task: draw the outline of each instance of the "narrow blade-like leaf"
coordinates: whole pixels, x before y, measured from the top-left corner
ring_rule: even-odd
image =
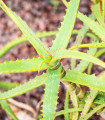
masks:
[[[57,96],[58,93],[60,81],[60,77],[61,67],[59,69],[55,70],[48,70],[47,73],[47,78],[45,92],[43,104],[43,119],[46,120],[54,120],[56,109],[58,94]],[[52,101],[53,99],[53,103]]]
[[[1,63],[0,64],[0,72],[1,74],[8,73],[23,72],[38,71],[39,67],[39,66],[43,60],[43,58],[42,58],[38,57],[40,58],[26,59],[20,60],[7,62]],[[45,63],[41,66],[41,70],[43,70],[52,67],[46,63]]]
[[[69,113],[74,112],[82,111],[82,108],[69,108],[71,109],[63,110],[62,110],[58,112],[56,112],[55,116],[57,116]]]
[[[82,72],[84,72],[87,68],[90,62],[88,61],[86,61],[82,60],[81,62],[80,60],[80,65],[79,63],[75,69],[75,71]],[[97,50],[97,48],[89,48],[89,51],[88,49],[87,54],[94,56],[96,54]],[[97,37],[93,42],[94,43],[98,42],[99,41]]]
[[[91,48],[89,47],[101,48],[105,47],[105,42],[101,42],[103,43],[95,43],[87,44],[83,44],[71,47],[70,50],[76,49],[79,48]]]
[[[44,75],[37,76],[37,77],[33,79],[28,82],[24,83],[24,84],[10,90],[6,92],[0,94],[0,100],[2,100],[17,96],[25,93],[29,91],[42,85],[46,83],[45,82],[47,78],[45,77],[47,77],[46,74],[42,74]]]
[[[100,3],[99,3],[95,5],[91,5],[93,6],[91,8],[94,14],[101,25],[105,26],[104,21],[102,17],[101,12]]]
[[[103,49],[99,50],[96,54],[95,57],[98,58],[104,54],[105,54],[105,49]],[[91,74],[92,66],[93,68],[93,63],[90,63],[88,67],[88,74]]]
[[[0,90],[2,90],[6,91],[16,87],[20,85],[21,84],[9,82],[4,81],[6,82],[0,81]]]
[[[66,48],[67,46],[72,33],[73,28],[75,23],[76,18],[79,6],[80,0],[71,0],[68,5],[68,10],[67,8],[66,17],[65,15],[64,20],[62,24],[60,30],[59,28],[59,32],[58,32],[55,40],[51,49],[53,51],[60,48]]]
[[[13,12],[12,11],[12,10],[8,8],[2,0],[0,0],[0,7],[7,13],[5,14],[9,14],[8,15],[17,25],[26,37],[31,43],[35,48],[40,56],[41,56],[45,59],[48,58],[48,55],[51,55],[49,50],[37,37],[28,26],[22,19]]]
[[[12,120],[18,120],[18,119],[11,109],[7,101],[5,100],[0,100],[1,107],[14,119]]]
[[[105,107],[105,103],[103,104],[102,104],[96,107],[87,114],[78,120],[88,120],[92,115],[96,113],[96,112],[104,107]]]
[[[96,97],[98,93],[98,90],[92,90],[88,96],[86,101],[84,102],[86,102],[82,111],[81,116],[81,117],[86,115],[90,109],[91,105],[92,105],[93,101]]]
[[[105,80],[102,79],[94,76],[95,75],[89,75],[77,72],[69,70],[67,71],[66,72],[66,76],[63,78],[62,79],[66,81],[72,82],[78,84],[90,87],[91,88],[105,92]]]
[[[105,63],[102,61],[92,56],[85,53],[80,52],[76,51],[66,50],[58,50],[54,52],[54,56],[51,61],[52,64],[55,60],[65,58],[73,58],[82,59],[93,63],[101,66],[105,68]]]
[[[82,43],[83,40],[86,35],[87,31],[88,33],[89,28],[89,26],[88,28],[85,24],[79,31],[75,41],[74,46],[76,45],[76,46]],[[76,59],[71,59],[71,69],[73,70],[76,66]],[[91,13],[90,18],[92,18],[94,21],[96,19],[93,13],[92,15]],[[76,52],[78,49],[75,49]]]
[[[16,46],[20,44],[28,41],[28,39],[23,35],[19,37],[18,37],[11,41],[12,42],[6,43],[8,44],[4,46],[0,51],[0,57],[1,57],[6,54],[9,50]],[[36,35],[38,38],[50,37],[55,35],[57,32],[58,31],[52,31],[46,32],[47,31],[43,32],[37,32]]]
[[[98,37],[99,35],[99,38],[103,39],[101,40],[105,42],[105,28],[100,25],[96,22],[91,19],[85,15],[84,15],[81,13],[79,11],[77,17],[87,25]]]

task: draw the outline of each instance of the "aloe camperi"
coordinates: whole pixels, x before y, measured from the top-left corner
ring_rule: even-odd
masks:
[[[92,10],[95,15],[94,17],[93,13],[90,17],[88,17],[79,12],[79,8],[80,0],[70,0],[70,2],[63,0],[63,1],[67,8],[65,16],[60,28],[58,31],[54,31],[39,33],[34,34],[28,26],[19,16],[6,6],[3,0],[0,0],[0,6],[5,13],[15,22],[24,35],[7,44],[5,48],[1,50],[0,57],[6,54],[9,50],[15,46],[24,42],[29,41],[33,46],[36,50],[39,55],[39,58],[25,59],[14,61],[0,63],[0,74],[8,73],[21,72],[36,71],[40,72],[42,70],[46,70],[47,68],[47,73],[42,74],[27,82],[21,85],[17,84],[8,84],[8,88],[4,83],[0,83],[0,85],[4,87],[4,90],[9,90],[3,93],[0,93],[0,104],[14,120],[18,119],[14,114],[10,108],[8,102],[7,104],[6,99],[17,96],[23,94],[44,84],[45,84],[45,91],[43,103],[42,108],[42,119],[47,120],[54,120],[56,116],[64,114],[66,120],[72,119],[73,120],[85,120],[89,118],[101,108],[105,107],[105,94],[104,96],[105,88],[105,81],[104,77],[102,78],[97,77],[94,75],[89,75],[83,72],[88,68],[88,73],[91,73],[92,64],[96,64],[100,66],[105,68],[105,63],[97,58],[105,53],[105,49],[98,55],[97,48],[105,48],[105,32],[104,23],[105,14],[104,1],[101,5],[97,0],[92,1],[96,4],[92,6]],[[67,89],[65,104],[64,110],[56,112],[57,101],[60,83],[61,81]],[[56,37],[51,49],[50,49],[43,44],[39,38],[44,37],[52,36],[56,34]],[[64,58],[72,58],[71,62],[72,70],[65,70],[60,60]],[[73,30],[77,16],[85,24],[81,30]],[[78,34],[75,45],[68,49],[66,49],[72,34]],[[85,36],[93,38],[95,40],[89,44],[81,44],[81,43]],[[92,91],[85,94],[80,85],[84,85],[89,87],[93,89]],[[85,47],[89,48],[88,53],[78,52],[79,48],[85,48]],[[69,108],[69,95],[70,93],[70,98],[72,102],[74,108]],[[90,111],[89,111],[93,103],[97,103],[97,107]],[[76,66],[76,59],[81,59],[80,64]],[[85,106],[80,108],[81,103]],[[99,7],[102,7],[102,10],[99,11]],[[89,29],[91,29],[92,33],[89,32]],[[97,18],[98,22],[94,20]],[[97,8],[98,10],[99,13],[97,13]],[[7,108],[4,106],[8,106]]]

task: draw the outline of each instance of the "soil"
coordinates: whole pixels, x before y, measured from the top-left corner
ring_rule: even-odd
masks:
[[[30,27],[34,32],[41,31],[39,32],[46,31],[57,30],[60,26],[60,22],[63,21],[63,17],[65,14],[65,8],[66,8],[61,1],[62,0],[59,0],[60,4],[57,6],[55,6],[51,4],[51,0],[5,0],[6,4],[13,10],[24,20],[25,20]],[[4,12],[0,9],[0,49],[2,49],[7,43],[11,41],[15,38],[22,35],[21,31],[18,28]],[[0,58],[0,62],[8,61],[12,60],[21,59],[24,57],[26,60],[29,56],[30,58],[37,57],[38,57],[38,54],[29,42],[27,42],[19,45],[9,51],[4,57]],[[40,113],[41,107],[38,111],[37,109],[37,105],[43,97],[44,90],[44,86],[42,86],[29,92],[25,94],[14,98],[16,100],[27,104],[31,106]],[[37,72],[30,72],[26,73],[16,73],[0,75],[0,80],[5,81],[19,83],[24,83],[33,78],[37,75]],[[65,94],[66,88],[61,84],[59,92],[59,97],[58,101],[59,103],[57,109],[58,110],[62,110],[63,108],[65,98]],[[80,11],[88,16],[91,12],[90,9],[90,5],[92,4],[90,0],[81,0],[80,9]],[[44,44],[49,47],[53,46],[52,45],[52,41],[53,41],[55,37],[48,37],[50,38],[45,38],[41,39]],[[94,66],[91,73],[95,73],[97,75],[104,70],[103,68],[95,65]],[[0,120],[9,120],[9,119],[5,112],[1,109],[0,110]],[[64,63],[65,69],[70,69],[70,59],[66,59],[62,60],[63,65]],[[75,29],[79,29],[82,27],[83,23],[78,19],[77,18],[75,26]],[[76,36],[72,36],[68,47],[72,46],[74,43]],[[88,43],[92,40],[89,38],[85,38],[83,42],[84,43]],[[61,116],[56,118],[56,120],[64,120],[63,116]],[[95,115],[92,120],[98,120],[99,117]],[[101,58],[104,62],[105,60],[105,55],[104,54]],[[41,74],[47,71],[41,71],[40,75]]]

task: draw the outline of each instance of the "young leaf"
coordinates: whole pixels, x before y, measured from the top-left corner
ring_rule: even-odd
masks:
[[[95,75],[89,75],[77,72],[69,70],[67,71],[66,72],[66,76],[63,78],[61,79],[63,80],[71,82],[82,85],[87,86],[91,88],[105,92],[105,80],[102,79],[94,76]]]
[[[7,62],[1,63],[0,64],[0,73],[2,74],[7,73],[22,72],[37,71],[38,71],[40,63],[43,61],[43,58],[42,58],[38,57],[40,58],[26,59],[20,60]],[[52,67],[46,63],[44,63],[41,67],[40,71],[41,70],[42,70]]]
[[[37,37],[31,30],[25,22],[18,16],[13,12],[12,11],[12,10],[8,8],[2,0],[0,0],[0,7],[7,13],[5,14],[9,14],[8,15],[17,25],[26,37],[31,43],[35,48],[39,55],[43,57],[45,59],[49,58],[48,57],[48,55],[52,55],[51,54],[49,50]]]
[[[7,101],[5,100],[0,100],[0,103],[2,107],[14,120],[18,120],[18,119],[13,112],[10,107]]]
[[[43,113],[43,119],[46,120],[54,120],[56,109],[58,94],[57,96],[58,92],[60,83],[60,79],[61,67],[56,70],[50,70],[50,68],[47,72],[47,78],[45,92],[43,104],[43,111],[42,109]],[[53,89],[52,87],[53,85]],[[53,99],[53,103],[52,101]]]
[[[105,68],[105,63],[98,59],[92,56],[85,53],[80,52],[76,51],[66,50],[58,50],[54,52],[54,56],[51,61],[51,65],[55,60],[65,58],[73,58],[82,59],[93,63],[101,66]]]
[[[24,84],[10,90],[6,92],[2,93],[0,93],[0,100],[2,100],[17,96],[25,93],[29,91],[42,85],[46,83],[45,82],[47,78],[45,77],[47,77],[46,74],[42,74],[44,75],[37,76],[37,77],[33,79],[28,82],[24,83]]]
[[[103,43],[95,43],[87,44],[83,44],[71,47],[69,50],[73,50],[79,48],[91,48],[89,47],[101,48],[105,47],[105,42],[101,42]]]
[[[56,36],[56,38],[51,49],[51,51],[53,51],[60,48],[66,48],[68,44],[69,40],[69,39],[71,36],[72,32],[75,22],[79,6],[80,0],[71,0],[68,5],[68,10],[67,8],[66,17],[65,15],[64,20],[59,31]]]

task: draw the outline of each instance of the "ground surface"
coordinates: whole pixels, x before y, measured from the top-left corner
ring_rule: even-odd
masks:
[[[50,2],[50,0],[5,0],[6,4],[20,16],[24,19],[34,32],[40,31],[40,32],[44,31],[57,30],[57,29],[60,25],[60,23],[63,19],[63,17],[65,13],[65,7],[61,1],[59,0],[60,2],[59,6],[57,8],[53,6]],[[18,28],[4,12],[0,9],[0,49],[10,41],[17,37],[21,35],[21,31]],[[38,57],[37,53],[31,45],[30,43],[26,42],[14,48],[10,51],[4,57],[0,58],[0,62],[4,62],[5,60],[9,61],[12,60],[16,60],[17,58],[21,59],[24,57],[25,59],[29,57],[32,58],[35,56]],[[25,103],[31,106],[36,110],[39,112],[37,104],[38,104],[43,97],[44,89],[43,91],[44,86],[42,86],[23,95],[16,97],[15,96],[15,100]],[[33,72],[29,73],[18,73],[10,74],[0,75],[0,80],[11,82],[22,83],[24,83],[30,79],[35,77],[37,74],[37,72]],[[80,11],[85,14],[88,15],[90,14],[90,7],[89,7],[91,3],[90,0],[81,0]],[[65,89],[63,85],[61,84],[59,95],[59,100],[58,110],[63,109],[63,104],[65,96]],[[48,38],[43,38],[42,41],[45,44],[49,47],[51,47],[52,43],[52,40],[56,37],[50,37]],[[0,120],[6,120],[10,119],[3,110],[0,110]],[[99,74],[104,69],[98,66],[94,66],[92,72],[92,73]],[[66,59],[62,61],[65,66],[65,69],[70,69],[70,63],[69,59]],[[75,24],[75,29],[80,29],[82,26],[82,22],[80,22],[77,18],[76,26]],[[75,36],[72,36],[69,46],[73,45],[74,39],[75,41]],[[84,43],[87,43],[88,41],[92,41],[88,38],[84,38]],[[63,117],[59,117],[61,118],[57,118],[57,120],[63,120]],[[103,57],[101,58],[104,62],[105,59],[105,56],[101,56]],[[94,120],[98,120],[98,118],[93,118]]]

